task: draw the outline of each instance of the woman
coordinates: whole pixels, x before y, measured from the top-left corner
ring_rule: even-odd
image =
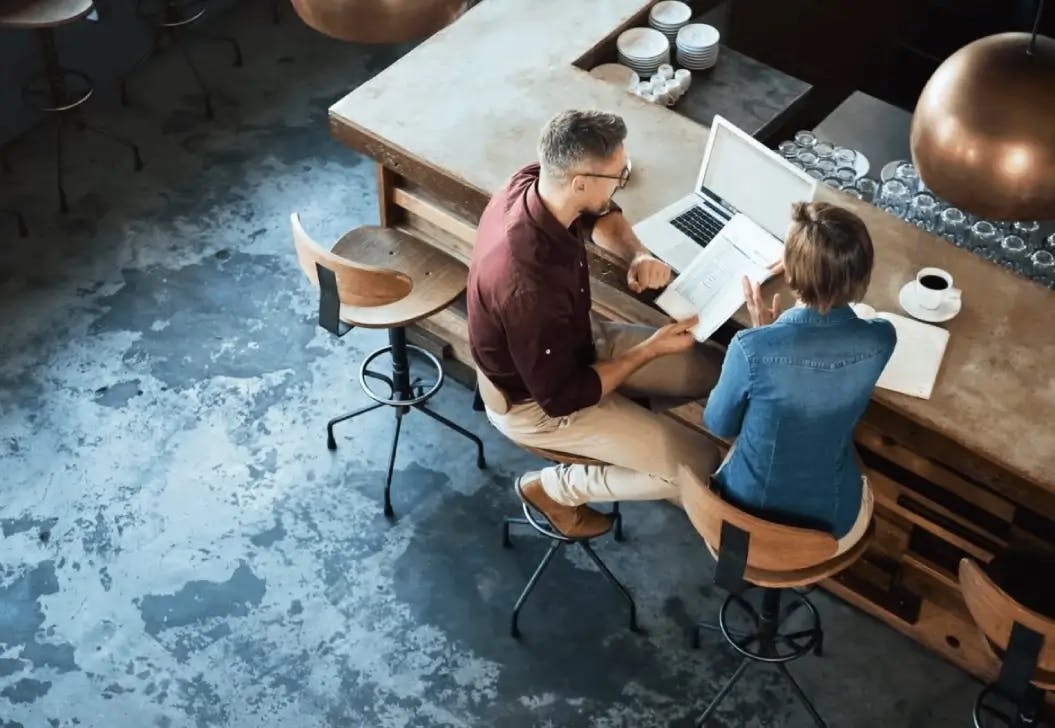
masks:
[[[768,308],[761,300],[758,287],[743,281],[754,328],[736,333],[729,346],[719,381],[709,398],[703,418],[708,429],[723,438],[736,438],[734,449],[714,477],[724,499],[751,513],[782,523],[823,530],[838,538],[840,553],[854,544],[867,528],[872,512],[872,495],[855,456],[851,434],[868,403],[875,384],[895,347],[895,328],[886,320],[860,320],[848,304],[861,299],[868,288],[874,257],[872,242],[863,221],[847,209],[821,202],[795,204],[785,243],[784,262],[786,281],[798,298],[798,305],[778,316],[779,295]]]

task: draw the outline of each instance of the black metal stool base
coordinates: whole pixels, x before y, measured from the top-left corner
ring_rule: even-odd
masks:
[[[472,441],[477,446],[477,468],[482,469],[487,468],[482,440],[466,429],[428,408],[425,403],[440,390],[444,380],[444,373],[440,361],[429,352],[419,347],[407,344],[405,328],[394,328],[389,330],[390,344],[371,353],[360,367],[360,384],[364,391],[375,403],[332,419],[327,424],[327,446],[330,451],[336,450],[337,444],[333,430],[335,425],[385,406],[392,407],[396,418],[384,488],[384,515],[392,519],[394,513],[391,503],[391,485],[403,416],[413,409],[419,411],[448,428]],[[409,352],[418,354],[430,363],[435,373],[435,381],[426,386],[420,379],[410,380]],[[391,377],[369,369],[369,365],[377,358],[390,352],[393,362]],[[388,385],[390,392],[384,397],[369,386],[367,379],[378,380]]]
[[[975,702],[972,713],[973,723],[974,728],[1033,728],[1041,725],[1039,714],[1044,699],[1043,692],[1034,686],[1030,686],[1021,703],[1013,708],[1013,712],[1006,712],[988,704],[990,696],[1001,694],[997,683],[990,683],[979,694]]]
[[[23,102],[40,112],[54,114],[56,121],[56,180],[60,212],[65,213],[70,210],[64,183],[64,131],[67,114],[77,111],[93,95],[94,89],[91,78],[84,73],[61,66],[52,28],[44,28],[37,31],[44,67],[43,71],[27,80],[22,87]],[[137,145],[108,131],[91,126],[78,119],[77,128],[81,131],[91,131],[129,149],[133,157],[133,169],[138,172],[144,167]],[[10,172],[11,168],[8,152],[10,142],[0,147],[0,161],[5,172]],[[24,222],[20,226],[20,233],[24,228]]]
[[[752,662],[774,665],[790,685],[795,696],[811,716],[818,727],[826,728],[826,724],[787,668],[787,663],[800,658],[811,652],[818,655],[822,653],[823,637],[819,614],[811,602],[804,594],[789,590],[762,589],[762,609],[757,611],[741,594],[730,594],[722,605],[716,625],[708,623],[696,625],[692,633],[692,647],[699,648],[701,630],[719,631],[725,639],[743,658],[739,666],[705,710],[697,722],[697,727],[703,727]],[[805,608],[811,622],[807,628],[789,632],[781,630],[791,616]],[[754,625],[754,629],[738,630],[729,626],[730,611],[734,608],[741,610]],[[794,598],[781,610],[781,596],[789,593]]]
[[[205,33],[190,27],[206,14],[205,0],[194,0],[182,3],[178,0],[164,0],[161,8],[155,11],[144,10],[142,0],[137,4],[137,16],[146,23],[154,27],[154,33],[150,49],[137,63],[137,67],[160,51],[164,38],[177,49],[191,73],[195,83],[202,95],[204,112],[207,119],[211,120],[215,118],[211,92],[183,41],[182,35],[193,36],[230,45],[233,52],[233,67],[243,67],[243,53],[236,38]],[[126,75],[120,82],[120,96],[122,105],[129,106],[128,80]]]
[[[590,539],[571,539],[552,530],[535,518],[527,504],[523,504],[524,517],[507,517],[502,522],[502,547],[512,548],[509,529],[511,525],[526,525],[550,540],[549,547],[516,601],[512,614],[510,633],[513,638],[517,639],[521,637],[518,622],[521,609],[555,554],[563,547],[570,544],[579,546],[597,567],[607,581],[615,587],[628,605],[629,613],[629,630],[639,634],[644,634],[636,620],[636,605],[630,593],[612,573],[589,544]],[[613,527],[621,521],[621,517],[615,509],[616,517],[613,521]]]

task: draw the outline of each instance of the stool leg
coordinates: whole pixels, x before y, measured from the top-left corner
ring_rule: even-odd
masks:
[[[419,404],[414,407],[428,416],[469,439],[476,444],[477,450],[477,467],[482,470],[487,466],[484,454],[484,449],[482,441],[474,434],[430,409],[425,404]]]
[[[391,503],[391,484],[399,437],[404,409],[403,407],[395,407],[396,424],[393,437],[384,491],[384,515],[388,518],[393,518],[394,512]]]
[[[141,158],[139,149],[137,145],[114,134],[106,130],[92,126],[82,121],[78,121],[78,128],[82,131],[88,131],[107,138],[116,143],[125,146],[132,152],[133,158],[133,165],[134,171],[140,171],[144,166]]]
[[[784,663],[777,663],[776,666],[790,684],[794,692],[800,701],[810,714],[818,728],[827,728],[827,725],[818,713],[811,702],[792,675]]]
[[[184,44],[177,33],[171,32],[170,36],[173,42],[177,47],[191,71],[195,81],[202,93],[204,98],[205,115],[210,120],[214,119],[214,112],[211,99],[211,94],[194,63]]]
[[[632,597],[628,591],[611,572],[601,559],[595,553],[587,541],[579,541],[578,543],[610,583],[614,585],[623,596],[628,605],[630,614],[629,623],[630,630],[636,633],[641,633],[642,631],[637,622],[636,617],[636,606]]]
[[[57,114],[56,125],[56,173],[57,187],[59,198],[60,212],[64,214],[69,212],[69,207],[66,194],[64,187],[63,162],[63,138],[64,114]]]
[[[240,45],[234,37],[218,36],[195,29],[189,29],[185,31],[190,35],[227,44],[231,46],[234,54],[233,66],[238,67],[242,67],[243,63],[243,57]]]
[[[531,591],[533,590],[541,575],[564,542],[552,539],[549,548],[529,580],[516,602],[513,610],[511,622],[511,636],[514,638],[520,638],[521,634],[518,628],[518,620],[519,612]]]
[[[359,409],[350,413],[331,419],[327,424],[327,446],[329,450],[336,450],[337,446],[333,431],[333,426],[339,423],[356,417],[360,415],[374,410],[382,406],[379,402]]]
[[[502,546],[505,548],[512,548],[512,543],[509,536],[509,527],[512,525],[530,525],[526,518],[512,517],[503,518],[502,531]]]
[[[614,540],[621,543],[624,539],[622,527],[622,516],[619,502],[615,501],[612,506],[611,513],[613,516],[615,523],[615,527],[613,533]]]
[[[708,706],[697,722],[697,728],[702,728],[708,719],[731,690],[742,675],[751,662],[750,658],[745,657],[741,662],[737,669]]]

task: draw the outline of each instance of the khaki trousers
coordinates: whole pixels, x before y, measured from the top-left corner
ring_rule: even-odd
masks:
[[[542,485],[549,496],[561,504],[572,506],[592,502],[671,499],[680,500],[676,478],[679,465],[687,466],[704,479],[715,471],[721,459],[717,447],[705,437],[664,415],[633,403],[626,395],[688,400],[706,397],[717,382],[724,354],[719,347],[707,343],[680,354],[669,355],[652,361],[630,376],[618,392],[603,397],[599,403],[564,417],[549,417],[535,401],[514,405],[502,415],[487,408],[487,416],[497,429],[517,443],[594,458],[611,465],[560,465],[542,469]],[[609,360],[649,337],[654,331],[653,327],[594,321],[593,326],[598,359]]]

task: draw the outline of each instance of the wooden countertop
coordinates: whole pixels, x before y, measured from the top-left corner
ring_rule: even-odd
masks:
[[[668,109],[648,104],[575,68],[574,62],[652,4],[643,0],[488,0],[336,103],[330,110],[331,124],[338,137],[353,129],[360,148],[400,171],[400,159],[413,161],[486,197],[516,168],[535,158],[535,140],[547,118],[564,108],[602,108],[623,115],[629,128],[627,147],[634,164],[632,183],[615,198],[633,223],[692,189],[709,129]],[[876,243],[877,261],[867,302],[880,310],[897,311],[897,291],[921,266],[936,265],[949,269],[963,293],[963,312],[946,325],[952,335],[933,398],[925,401],[877,389],[874,401],[1055,494],[1055,329],[1048,315],[1055,303],[1055,293],[1014,276],[878,210],[825,188],[821,194],[853,209],[866,221]],[[747,324],[745,309],[734,317],[738,323]]]

